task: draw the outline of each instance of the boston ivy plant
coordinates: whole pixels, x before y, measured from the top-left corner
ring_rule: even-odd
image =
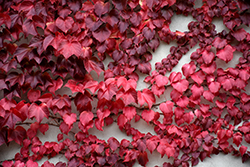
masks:
[[[250,35],[242,26],[250,26],[250,5],[248,1],[238,0],[203,0],[202,6],[198,8],[194,7],[195,0],[35,0],[0,0],[0,72],[0,91],[4,96],[0,101],[0,145],[7,145],[11,142],[15,142],[21,146],[20,152],[15,155],[14,159],[0,162],[3,167],[19,166],[36,167],[38,161],[44,157],[52,158],[59,154],[63,155],[68,159],[67,163],[59,162],[55,165],[46,160],[41,167],[112,166],[133,166],[136,162],[145,167],[149,161],[148,154],[156,150],[162,157],[165,155],[174,161],[164,163],[163,167],[170,167],[196,165],[201,161],[213,154],[224,153],[242,157],[242,163],[250,159],[250,153],[247,149],[246,143],[250,143],[250,95],[246,88],[249,84],[250,72]],[[119,142],[115,137],[111,137],[106,141],[98,138],[88,131],[94,127],[102,132],[104,126],[109,126],[116,123],[122,132],[132,137],[132,141],[124,139]],[[195,21],[188,23],[188,31],[184,32],[170,30],[171,19],[174,14],[192,15]],[[174,41],[178,44],[170,48],[170,54],[155,64],[155,71],[151,67],[152,54],[158,47],[161,41],[167,43]],[[58,142],[47,141],[42,143],[37,135],[38,131],[44,134],[52,126],[59,128],[61,132],[57,136]],[[191,61],[182,66],[182,73],[172,71],[182,57],[194,46],[199,46],[190,56]],[[131,122],[142,120],[154,128],[155,134],[141,132],[132,126]],[[235,57],[234,52],[241,53],[236,66],[223,69],[218,65],[218,60],[228,63]],[[215,17],[223,19],[223,23],[228,29],[218,33],[212,21]],[[137,82],[142,73],[146,75],[145,81],[150,86],[140,91],[137,87]],[[158,104],[156,98],[164,96],[165,90],[171,90],[170,95],[171,99]],[[61,95],[56,91],[65,88],[70,89],[72,94]],[[95,80],[94,74],[104,75],[103,81]],[[112,59],[106,68],[103,63],[107,58]],[[97,101],[97,106],[93,106],[93,101]],[[160,110],[156,110],[157,105]]]

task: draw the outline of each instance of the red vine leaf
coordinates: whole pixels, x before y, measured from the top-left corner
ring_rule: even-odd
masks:
[[[119,142],[116,138],[112,137],[108,139],[108,141],[110,148],[114,151],[120,146]]]
[[[26,131],[23,127],[19,126],[16,127],[16,128],[12,130],[10,129],[8,132],[8,140],[9,142],[14,140],[17,144],[21,145],[23,142],[23,141],[26,137]]]
[[[128,121],[125,115],[123,114],[121,114],[118,116],[117,123],[120,129],[122,129],[127,122]]]
[[[92,32],[93,35],[95,39],[96,39],[101,43],[108,39],[111,34],[111,31],[106,27],[104,28],[102,28],[96,31]]]
[[[9,128],[14,129],[15,125],[18,121],[22,121],[21,117],[22,118],[23,118],[21,114],[22,113],[18,113],[20,112],[14,108],[9,109],[11,110],[5,112],[5,116],[4,117],[5,119],[4,124],[8,126]]]
[[[85,126],[89,124],[92,120],[94,117],[93,113],[91,112],[83,111],[80,115],[80,121],[83,126]]]
[[[133,119],[136,114],[136,108],[134,107],[125,107],[123,110],[123,114],[125,115],[128,120],[129,121]]]
[[[138,68],[139,71],[144,74],[149,74],[149,73],[151,70],[151,64],[148,62],[141,62],[143,63],[139,63]]]
[[[218,53],[216,54],[218,57],[219,58],[227,63],[233,59],[233,53],[236,49],[234,48],[230,45],[226,45],[225,48],[222,49],[216,52]]]
[[[35,104],[37,103],[32,103],[29,108],[28,111],[29,111],[28,116],[29,114],[29,118],[31,118],[35,117],[38,122],[40,123],[44,117],[48,118],[49,114],[49,112],[48,108],[46,104],[42,103],[39,105]]]
[[[38,99],[41,95],[41,92],[38,90],[31,89],[30,91],[29,89],[28,95],[27,93],[28,99],[31,101],[29,102],[34,102],[38,100]]]
[[[110,6],[109,3],[104,3],[101,1],[97,1],[97,4],[96,2],[94,8],[94,12],[95,12],[97,16],[101,17],[101,15],[106,14],[109,10]]]
[[[64,121],[68,126],[72,126],[74,122],[76,122],[77,117],[75,113],[70,113],[72,114],[67,114],[63,115],[63,119]]]
[[[173,88],[180,92],[183,92],[187,90],[189,85],[189,82],[187,80],[183,79],[184,80],[180,80],[179,82],[172,83]]]
[[[38,163],[33,161],[30,159],[26,162],[26,167],[38,167]]]
[[[74,20],[70,17],[65,18],[67,19],[63,19],[60,17],[58,17],[55,22],[57,27],[65,33],[66,33],[70,30],[68,29],[71,29],[74,22]]]
[[[155,104],[155,98],[152,92],[148,89],[144,89],[142,92],[140,91],[137,92],[138,100],[138,101],[141,106],[145,103],[147,103],[150,109],[152,106],[154,102]]]
[[[66,59],[68,59],[70,56],[75,55],[78,57],[82,54],[82,50],[81,46],[78,42],[74,41],[70,42],[71,41],[66,41],[62,42],[58,50],[60,50],[60,53],[63,54]]]
[[[152,110],[144,110],[141,115],[144,120],[148,123],[153,120],[154,120],[155,114],[156,113]]]
[[[167,85],[168,81],[168,78],[166,76],[158,75],[155,77],[155,83],[156,83],[158,87],[162,87]]]

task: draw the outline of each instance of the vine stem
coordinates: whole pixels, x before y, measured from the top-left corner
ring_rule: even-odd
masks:
[[[34,123],[35,122],[18,122],[20,123],[16,123],[16,125],[30,125]],[[58,125],[48,122],[45,123],[52,126],[60,127]]]

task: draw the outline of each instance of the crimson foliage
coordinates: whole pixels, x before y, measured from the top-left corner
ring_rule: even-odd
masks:
[[[149,152],[157,151],[163,156],[172,157],[173,163],[163,163],[164,167],[196,165],[210,155],[222,152],[242,157],[243,163],[250,158],[250,153],[242,142],[250,143],[250,94],[244,89],[249,85],[250,71],[250,34],[243,29],[241,25],[249,26],[250,22],[249,4],[245,1],[235,0],[203,0],[203,5],[199,8],[194,8],[194,0],[68,0],[14,0],[6,1],[0,0],[0,71],[0,88],[5,97],[0,100],[0,146],[14,141],[22,147],[13,160],[8,160],[1,162],[1,166],[22,166],[33,167],[38,166],[37,161],[46,156],[50,158],[62,153],[68,160],[67,164],[60,162],[55,165],[47,161],[41,166],[45,167],[82,166],[132,166],[137,162],[143,166],[147,165]],[[117,124],[121,131],[132,137],[132,142],[125,139],[119,141],[112,136],[106,142],[89,133],[89,129],[95,127],[102,132],[103,128],[112,124]],[[170,54],[157,63],[155,71],[151,71],[152,52],[158,48],[160,41],[168,42],[175,41],[179,45],[171,47]],[[173,14],[192,15],[195,20],[188,24],[189,32],[170,31],[169,27]],[[46,141],[43,144],[37,136],[38,130],[44,135],[51,125],[57,127],[62,131],[57,137],[59,142]],[[191,61],[182,66],[182,72],[171,72],[181,58],[195,45],[200,47],[191,56]],[[131,122],[141,119],[153,126],[156,135],[149,133],[145,134],[131,126]],[[243,53],[238,60],[238,64],[225,70],[219,67],[218,60],[228,63],[233,60],[235,51]],[[218,33],[212,21],[213,17],[222,17],[224,25],[229,29]],[[137,90],[137,82],[141,73],[147,75],[144,81],[150,84],[148,88],[141,90]],[[172,90],[170,94],[171,100],[156,104],[156,97],[162,96],[166,89]],[[72,95],[60,95],[56,91],[66,87],[71,90]],[[99,75],[104,73],[104,80],[99,82],[93,79],[93,71]],[[105,70],[103,62],[108,56],[112,60]],[[97,107],[91,106],[95,98],[98,102]],[[160,110],[156,110],[158,105]]]

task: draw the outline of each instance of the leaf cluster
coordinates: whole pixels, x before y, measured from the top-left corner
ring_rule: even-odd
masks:
[[[17,166],[37,167],[38,161],[45,157],[52,158],[59,154],[64,155],[68,162],[60,162],[53,164],[48,161],[43,163],[41,167],[90,166],[133,166],[136,162],[145,167],[149,161],[148,154],[156,150],[162,157],[166,155],[172,162],[164,162],[163,167],[194,166],[213,154],[224,153],[242,157],[242,163],[250,159],[250,154],[245,143],[250,144],[250,97],[249,90],[250,68],[250,35],[241,25],[250,26],[250,4],[242,0],[203,0],[203,6],[195,8],[194,0],[68,0],[14,0],[0,2],[0,92],[3,96],[0,101],[0,146],[14,142],[21,146],[20,153],[16,154],[13,160],[4,160],[0,165],[6,167]],[[120,130],[128,136],[132,137],[131,142],[125,139],[118,141],[114,136],[105,141],[88,132],[93,128],[103,131],[103,127],[117,124]],[[174,14],[192,15],[195,20],[189,23],[187,32],[174,31],[170,30],[171,19]],[[152,53],[160,46],[160,41],[167,43],[174,41],[178,44],[170,48],[170,54],[155,64],[155,71],[151,68]],[[44,135],[52,125],[61,131],[57,136],[58,142],[47,141],[43,142],[38,138],[40,132]],[[191,61],[182,66],[182,72],[171,71],[193,46],[200,46],[190,57]],[[132,126],[133,121],[145,121],[148,125],[154,127],[155,134],[141,132]],[[217,32],[211,20],[215,17],[221,17],[228,31]],[[222,69],[218,62],[228,63],[235,60],[236,52],[241,53],[236,66]],[[142,74],[146,75],[144,82],[151,84],[148,88],[138,90],[137,83]],[[165,90],[170,90],[171,99],[157,104],[157,98],[164,96]],[[95,73],[99,76],[104,74],[104,78],[101,82],[94,78]],[[107,59],[112,59],[105,69],[103,62]],[[69,94],[60,94],[60,90],[71,90]]]

